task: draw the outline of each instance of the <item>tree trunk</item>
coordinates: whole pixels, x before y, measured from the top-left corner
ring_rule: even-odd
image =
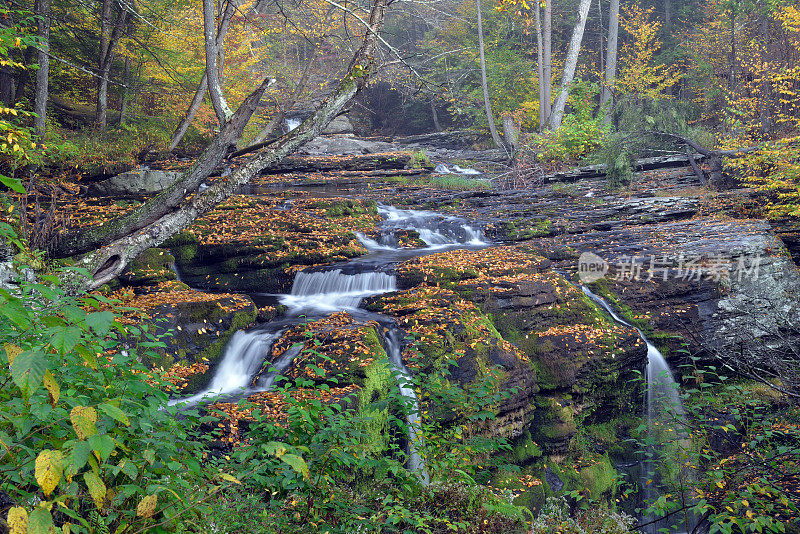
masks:
[[[220,180],[201,193],[194,194],[184,202],[160,210],[165,214],[157,218],[151,217],[162,201],[161,195],[147,202],[145,211],[135,225],[129,226],[120,238],[109,237],[104,225],[102,230],[105,246],[88,254],[79,261],[79,265],[91,273],[90,280],[73,281],[73,290],[94,289],[118,276],[136,256],[146,249],[161,243],[175,233],[190,225],[196,218],[209,211],[232,194],[258,172],[278,162],[318,135],[341,111],[357,92],[364,87],[376,70],[373,54],[377,41],[377,35],[382,26],[388,0],[375,0],[369,19],[369,28],[360,47],[349,64],[347,72],[335,92],[327,98],[317,111],[297,128],[283,136],[279,141],[247,160],[224,180]],[[184,196],[195,192],[197,188],[216,166],[214,162],[223,146],[230,146],[236,142],[234,135],[239,134],[257,105],[268,83],[266,79],[259,88],[246,99],[243,105],[189,172],[170,187],[170,197],[179,192]]]
[[[611,0],[609,12],[608,41],[605,75],[601,93],[600,104],[600,110],[603,115],[603,121],[606,125],[610,125],[612,121],[613,107],[613,89],[615,81],[617,63],[619,16],[620,0]]]
[[[288,99],[279,107],[277,112],[266,126],[252,141],[249,146],[251,146],[262,143],[268,139],[279,125],[284,121],[286,114],[295,104],[306,87],[311,70],[316,58],[316,48],[306,62],[304,69],[298,82]]]
[[[49,61],[50,11],[50,0],[36,0],[35,11],[38,17],[37,23],[38,35],[40,42],[37,59],[39,67],[36,73],[36,80],[34,102],[34,111],[37,115],[34,119],[34,129],[36,137],[41,144],[44,140],[46,131],[46,107],[48,99]]]
[[[736,12],[735,8],[731,8],[730,34],[731,44],[729,61],[730,63],[729,88],[731,95],[733,99],[736,91],[736,45],[735,24]]]
[[[107,124],[107,107],[109,78],[116,47],[127,18],[128,11],[121,8],[115,23],[112,25],[113,8],[116,3],[115,0],[104,0],[101,7],[100,36],[100,52],[98,58],[98,91],[96,109],[96,125],[101,131],[105,129]]]
[[[484,52],[484,46],[482,20],[481,4],[481,0],[476,0],[478,32],[478,41],[480,62],[481,80],[486,114],[490,132],[494,143],[498,148],[502,148],[503,144],[499,136],[494,122],[489,95]]]
[[[760,85],[759,111],[762,134],[769,137],[773,132],[774,123],[770,114],[770,110],[772,106],[772,92],[770,82],[770,78],[764,64],[766,61],[765,55],[769,49],[769,21],[766,15],[761,14],[760,26],[761,40],[762,38],[761,73],[762,78]]]
[[[430,102],[432,117],[433,124],[436,132],[441,132],[443,129],[441,125],[436,107],[435,98],[431,96]]]
[[[206,56],[206,69],[208,86],[212,104],[220,126],[224,125],[231,117],[232,113],[225,99],[220,83],[218,64],[218,59],[219,53],[222,47],[217,48],[216,44],[217,40],[217,27],[215,23],[215,8],[213,0],[203,0],[204,26],[204,37]],[[234,0],[229,0],[229,4]]]
[[[168,151],[173,151],[183,138],[201,105],[208,87],[207,69],[203,75],[191,103],[184,117],[181,121],[173,134]],[[224,11],[223,17],[217,30],[215,44],[217,50],[224,48],[224,39],[229,27],[230,21],[235,10],[234,4],[229,1]]]
[[[578,16],[567,52],[563,76],[560,91],[551,113],[549,121],[549,126],[553,129],[558,128],[562,121],[569,92],[574,77],[588,13],[589,8],[591,4],[591,0],[581,0]]]
[[[541,19],[539,1],[534,3],[535,15],[535,27],[537,42],[537,71],[539,88],[539,131],[542,131],[547,121],[546,108],[545,104],[546,96],[543,62],[544,55],[543,50],[543,43]]]
[[[543,75],[545,92],[544,97],[545,110],[544,117],[544,121],[542,124],[542,130],[549,121],[552,111],[552,0],[545,0],[545,7],[542,34],[543,32],[543,53],[544,57],[543,68]]]
[[[518,146],[519,134],[519,129],[512,114],[504,114],[502,117],[503,132],[506,143],[511,149],[513,155],[516,151]]]
[[[123,79],[123,93],[120,106],[120,112],[118,121],[118,125],[120,126],[124,125],[126,117],[128,105],[128,101],[130,97],[130,91],[129,87],[130,81],[130,58],[126,57],[124,62]]]

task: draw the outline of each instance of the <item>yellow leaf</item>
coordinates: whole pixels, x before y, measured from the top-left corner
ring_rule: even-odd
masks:
[[[9,365],[12,365],[14,360],[19,354],[23,352],[21,348],[13,344],[6,343],[4,347],[5,349]]]
[[[37,482],[45,493],[48,497],[58,484],[63,474],[63,456],[61,452],[56,450],[45,450],[40,452],[35,461],[35,477]]]
[[[78,437],[78,439],[83,440],[90,436],[97,434],[96,424],[97,420],[97,413],[95,409],[91,407],[76,406],[71,410],[70,419],[74,429]]]
[[[155,512],[157,504],[157,495],[155,494],[144,496],[140,502],[137,507],[137,516],[140,517],[148,518],[153,516]]]
[[[8,511],[7,522],[10,534],[27,534],[28,520],[28,513],[23,507],[13,507]]]
[[[43,376],[43,382],[45,387],[48,391],[50,398],[52,406],[56,405],[59,399],[60,395],[60,387],[50,370],[46,370]]]
[[[227,473],[222,472],[219,476],[224,480],[235,483],[241,485],[241,482],[235,477]]]
[[[101,509],[107,492],[107,488],[99,476],[92,471],[91,471],[84,474],[84,480],[98,510]]]

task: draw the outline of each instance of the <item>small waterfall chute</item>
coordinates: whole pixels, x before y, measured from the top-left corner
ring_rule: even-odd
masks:
[[[304,310],[311,310],[319,312],[333,312],[356,308],[364,297],[371,296],[396,290],[396,277],[384,273],[375,271],[352,274],[346,274],[340,269],[307,273],[298,271],[290,294],[281,296],[280,303],[289,307],[292,313],[298,313]]]
[[[225,395],[242,393],[248,390],[250,381],[260,368],[273,342],[280,336],[281,332],[269,333],[262,331],[246,331],[240,330],[235,332],[225,347],[225,352],[210,383],[205,390],[187,398],[176,399],[170,400],[169,405],[182,404],[195,404],[203,400]]]
[[[479,175],[483,174],[483,173],[475,169],[469,168],[463,168],[458,165],[454,165],[453,169],[454,169],[456,173],[464,175]]]
[[[685,412],[677,383],[664,356],[646,337],[643,332],[620,317],[605,300],[592,292],[585,286],[581,286],[584,293],[607,312],[616,322],[635,329],[647,346],[646,387],[647,394],[645,407],[649,434],[661,444],[678,441],[684,437],[682,430],[685,420]],[[652,463],[656,450],[649,450],[648,457],[644,462],[644,470],[642,474],[642,486],[646,500],[653,502],[657,497],[657,485],[654,481],[655,477],[655,469]],[[669,526],[662,521],[649,522],[649,518],[645,518],[645,531],[649,534],[654,534]]]
[[[417,474],[425,485],[431,481],[424,458],[420,452],[420,448],[424,445],[421,429],[421,421],[418,398],[412,386],[412,377],[410,372],[403,362],[402,353],[401,332],[396,328],[390,328],[384,337],[386,348],[390,361],[396,370],[396,376],[400,393],[408,402],[409,408],[406,412],[406,420],[408,431],[408,455],[407,466],[410,471]]]
[[[286,122],[285,123],[286,131],[289,132],[295,129],[300,126],[301,123],[302,125],[302,119],[298,118],[289,118],[284,121]]]

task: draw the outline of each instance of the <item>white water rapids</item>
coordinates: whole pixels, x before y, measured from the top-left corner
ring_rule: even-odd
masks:
[[[274,363],[268,373],[260,377],[256,384],[252,379],[260,372],[273,343],[279,338],[286,326],[299,323],[307,317],[319,317],[341,311],[371,315],[385,322],[387,318],[357,310],[363,298],[397,290],[395,275],[383,272],[385,267],[407,258],[443,249],[478,247],[488,245],[481,231],[471,226],[463,219],[427,211],[400,209],[379,204],[378,211],[384,220],[380,227],[383,233],[378,240],[357,233],[358,240],[370,251],[371,262],[361,262],[357,259],[347,264],[313,271],[297,273],[290,293],[278,296],[278,301],[288,307],[288,318],[255,330],[236,332],[231,338],[208,386],[202,391],[190,397],[170,401],[170,405],[181,403],[191,405],[221,396],[241,396],[271,390],[276,378],[290,366],[300,349],[289,349]],[[401,395],[407,399],[408,457],[408,469],[417,473],[423,482],[427,483],[429,478],[424,459],[419,451],[422,444],[420,427],[421,421],[416,393],[411,386],[411,374],[402,361],[402,332],[395,327],[389,327],[384,337],[387,354],[395,369]],[[403,249],[393,234],[400,230],[415,230],[428,247],[420,249]]]

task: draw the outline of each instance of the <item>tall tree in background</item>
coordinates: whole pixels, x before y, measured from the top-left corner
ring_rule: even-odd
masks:
[[[172,136],[168,150],[171,152],[182,140],[201,105],[204,97],[208,89],[208,68],[206,68],[197,89],[189,106],[183,118],[180,122]],[[235,1],[225,1],[225,6],[222,10],[222,15],[218,26],[215,31],[214,46],[214,50],[213,55],[216,63],[216,58],[219,58],[220,51],[224,49],[224,40],[230,26],[230,22],[236,8]],[[217,86],[221,92],[219,79],[217,76]],[[204,13],[206,8],[206,2],[204,2]],[[206,33],[204,28],[204,43]],[[206,53],[208,53],[208,48],[206,43]],[[204,16],[204,27],[205,25],[205,14]]]
[[[601,92],[600,103],[600,112],[603,113],[603,119],[605,124],[610,124],[612,119],[613,107],[613,90],[616,76],[619,24],[619,18],[620,0],[611,0],[609,12],[608,37],[604,78]]]
[[[540,107],[544,107],[543,120],[540,127],[542,130],[548,122],[552,112],[552,0],[545,0],[542,28],[542,47],[543,53],[542,78],[541,82],[545,90],[541,93]]]
[[[535,24],[535,28],[537,43],[537,71],[539,98],[539,129],[541,132],[547,122],[548,114],[545,106],[546,94],[546,85],[543,64],[544,60],[543,39],[540,4],[537,0],[534,6]]]
[[[215,21],[218,20],[214,0],[203,0],[204,28],[204,37],[206,56],[206,78],[213,107],[220,125],[224,125],[229,119],[233,113],[229,107],[222,90],[218,65],[219,58],[225,47],[217,47],[217,37],[218,33]],[[234,0],[227,0],[226,5],[235,7]],[[228,11],[220,9],[219,19],[223,18],[223,11]],[[224,64],[224,60],[219,63]]]
[[[49,90],[49,49],[51,14],[50,0],[35,0],[35,13],[37,17],[37,35],[39,39],[37,56],[38,69],[36,75],[34,105],[34,111],[37,115],[34,119],[34,127],[35,133],[40,143],[44,141],[46,125],[46,109]]]
[[[559,127],[562,121],[570,88],[574,78],[589,9],[591,4],[591,0],[581,0],[577,20],[574,27],[571,40],[567,51],[563,75],[559,94],[553,106],[549,119],[548,124],[551,129],[555,129]]]
[[[102,0],[100,7],[100,37],[98,61],[98,71],[96,117],[96,126],[101,130],[105,130],[107,123],[108,95],[108,89],[111,67],[116,53],[116,49],[127,21],[128,14],[128,7],[121,4],[116,0]]]
[[[484,48],[481,0],[476,0],[477,18],[478,44],[480,61],[481,81],[485,110],[490,132],[495,145],[499,148],[504,146],[498,134],[492,112],[488,86]]]

